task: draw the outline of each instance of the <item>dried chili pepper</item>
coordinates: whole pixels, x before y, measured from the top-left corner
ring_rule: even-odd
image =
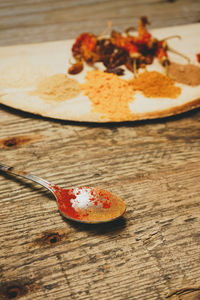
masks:
[[[183,58],[187,60],[188,64],[190,61],[190,59],[188,57],[181,53],[175,50],[168,46],[167,42],[166,42],[168,38],[180,37],[178,36],[173,36],[164,39],[160,41],[157,41],[156,46],[156,55],[159,60],[163,66],[166,66],[170,64],[170,62],[168,56],[167,51],[170,51],[178,55],[183,57]]]
[[[115,31],[112,31],[111,36],[111,41],[117,48],[121,48],[127,51],[128,54],[130,58],[127,63],[129,69],[134,72],[135,75],[136,73],[137,68],[138,64],[138,61],[141,55],[141,54],[139,51],[138,47],[134,41],[134,37],[130,36],[125,37],[119,33]],[[131,66],[132,64],[132,68]]]
[[[76,61],[76,63],[69,68],[68,72],[71,74],[78,74],[83,68],[83,63],[84,61],[89,64],[93,64],[96,62],[102,62],[108,70],[105,71],[112,71],[120,76],[121,72],[117,68],[122,65],[124,65],[136,74],[137,69],[153,63],[154,58],[158,58],[159,62],[165,67],[169,65],[168,51],[171,51],[182,56],[188,60],[188,58],[184,55],[179,53],[168,46],[167,41],[171,37],[161,40],[156,39],[147,29],[147,25],[150,24],[147,17],[140,17],[138,24],[138,35],[131,35],[130,32],[133,28],[131,27],[127,28],[123,34],[116,31],[112,31],[110,37],[104,39],[101,35],[97,36],[92,33],[84,33],[80,34],[73,45],[72,50],[73,55]],[[200,63],[200,54],[198,54],[197,58]],[[178,37],[177,35],[172,37]]]
[[[139,19],[138,26],[138,40],[141,41],[147,45],[149,44],[152,38],[152,35],[147,31],[146,27],[147,23],[148,25],[150,24],[147,18],[148,17],[142,17]]]
[[[72,65],[68,70],[68,73],[74,75],[80,73],[83,69],[83,63],[84,62],[80,61],[78,62],[77,62],[73,64]]]
[[[137,58],[142,54],[140,54],[137,46],[134,42],[134,37],[125,37],[121,34],[115,31],[112,31],[111,36],[111,41],[116,47],[121,48],[126,50],[130,56],[131,57]]]
[[[200,53],[195,56],[197,56],[197,60],[199,64],[200,62]]]
[[[128,55],[126,51],[117,47],[111,43],[110,39],[99,39],[97,43],[97,52],[100,58],[100,62],[101,60],[105,66],[110,69],[113,69],[121,65],[124,65],[126,61]]]
[[[161,64],[164,66],[170,65],[168,64],[170,63],[169,60],[168,55],[166,49],[167,51],[167,46],[165,41],[164,40],[162,41],[158,41],[156,47],[156,56]]]
[[[152,62],[155,55],[155,48],[157,41],[158,40],[154,37],[153,37],[151,33],[147,31],[147,25],[149,25],[150,24],[147,18],[148,17],[142,17],[139,19],[138,26],[138,32],[137,43],[139,50],[142,55],[146,57],[147,56],[150,58],[151,55],[151,59],[150,61]]]
[[[125,32],[127,36],[127,40],[132,44],[134,44],[136,48],[137,46],[137,51],[139,54],[138,58],[136,62],[134,60],[134,64],[135,64],[137,68],[142,67],[143,67],[147,64],[151,64],[153,61],[154,56],[155,58],[155,49],[156,39],[147,31],[146,26],[149,22],[147,18],[148,17],[142,17],[139,19],[138,26],[138,36],[133,36],[129,34],[129,31],[133,29],[131,27],[127,29],[126,30]],[[129,70],[131,70],[131,65],[130,60],[129,60],[126,65]]]
[[[108,73],[112,73],[117,75],[120,76],[124,75],[124,69],[120,68],[107,68],[104,72]]]
[[[92,64],[97,61],[99,60],[99,56],[97,55],[96,50],[97,39],[95,35],[91,33],[81,33],[77,38],[72,47],[72,54],[76,61],[76,63],[71,66],[68,70],[69,75],[70,74],[76,74],[80,73],[83,69],[83,61],[85,61],[90,64]]]
[[[96,38],[94,34],[90,33],[83,33],[79,35],[76,40],[72,47],[72,52],[74,57],[76,57],[80,55],[82,55],[83,49],[83,48],[87,48],[87,50],[91,52],[95,50],[96,44]]]

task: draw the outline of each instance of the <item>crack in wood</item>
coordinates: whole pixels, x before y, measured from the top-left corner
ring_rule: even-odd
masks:
[[[189,294],[195,292],[199,292],[197,295],[199,300],[200,298],[200,291],[200,287],[196,287],[194,288],[184,288],[177,290],[173,291],[173,292],[166,296],[166,298],[172,298],[174,296],[184,295]],[[178,300],[178,299],[182,300],[179,298],[176,299]],[[194,298],[194,300],[197,299],[197,298]],[[187,299],[189,300],[189,298]]]

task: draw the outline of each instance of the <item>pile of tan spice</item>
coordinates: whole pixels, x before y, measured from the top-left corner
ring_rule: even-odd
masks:
[[[71,99],[79,95],[80,91],[80,89],[78,81],[74,79],[68,77],[64,74],[56,74],[46,78],[39,83],[37,87],[34,91],[30,92],[30,95],[33,95],[38,96],[43,99],[53,101],[62,101],[66,100]]]
[[[175,63],[172,62],[169,66],[169,76],[177,82],[188,85],[192,86],[196,86],[200,85],[200,67],[192,64],[188,64],[184,65]]]
[[[133,98],[134,92],[128,81],[125,80],[114,74],[103,72],[99,70],[94,70],[87,73],[85,78],[86,82],[80,86],[92,102],[93,111],[100,113],[106,118],[113,121],[120,121],[126,119],[126,120],[131,119],[132,114],[129,108],[129,103],[133,101],[134,97]]]
[[[131,81],[130,79],[130,84],[133,88],[136,91],[140,91],[147,97],[153,97],[158,98],[156,97],[169,98],[176,98],[180,95],[181,91],[181,88],[176,86],[174,80],[165,75],[162,74],[156,71],[144,71],[144,72],[138,75],[138,77],[134,77]]]

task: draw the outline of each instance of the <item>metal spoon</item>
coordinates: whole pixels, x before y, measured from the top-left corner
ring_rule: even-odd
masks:
[[[108,222],[118,218],[123,215],[126,209],[126,206],[123,200],[107,191],[99,188],[86,187],[82,187],[69,189],[63,189],[39,177],[24,171],[18,170],[14,167],[10,167],[0,163],[0,170],[20,176],[38,183],[48,189],[53,194],[57,201],[58,207],[61,214],[65,217],[71,220],[84,223],[95,223]]]

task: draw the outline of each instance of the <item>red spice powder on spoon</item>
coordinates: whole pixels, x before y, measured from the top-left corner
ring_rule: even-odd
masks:
[[[123,202],[118,198],[109,192],[98,188],[83,187],[66,190],[54,187],[54,192],[56,196],[58,201],[58,205],[60,210],[63,215],[71,218],[72,219],[77,219],[84,222],[85,221],[97,222],[99,221],[107,221],[114,218],[116,213],[118,214],[120,209],[123,213],[124,207]]]

